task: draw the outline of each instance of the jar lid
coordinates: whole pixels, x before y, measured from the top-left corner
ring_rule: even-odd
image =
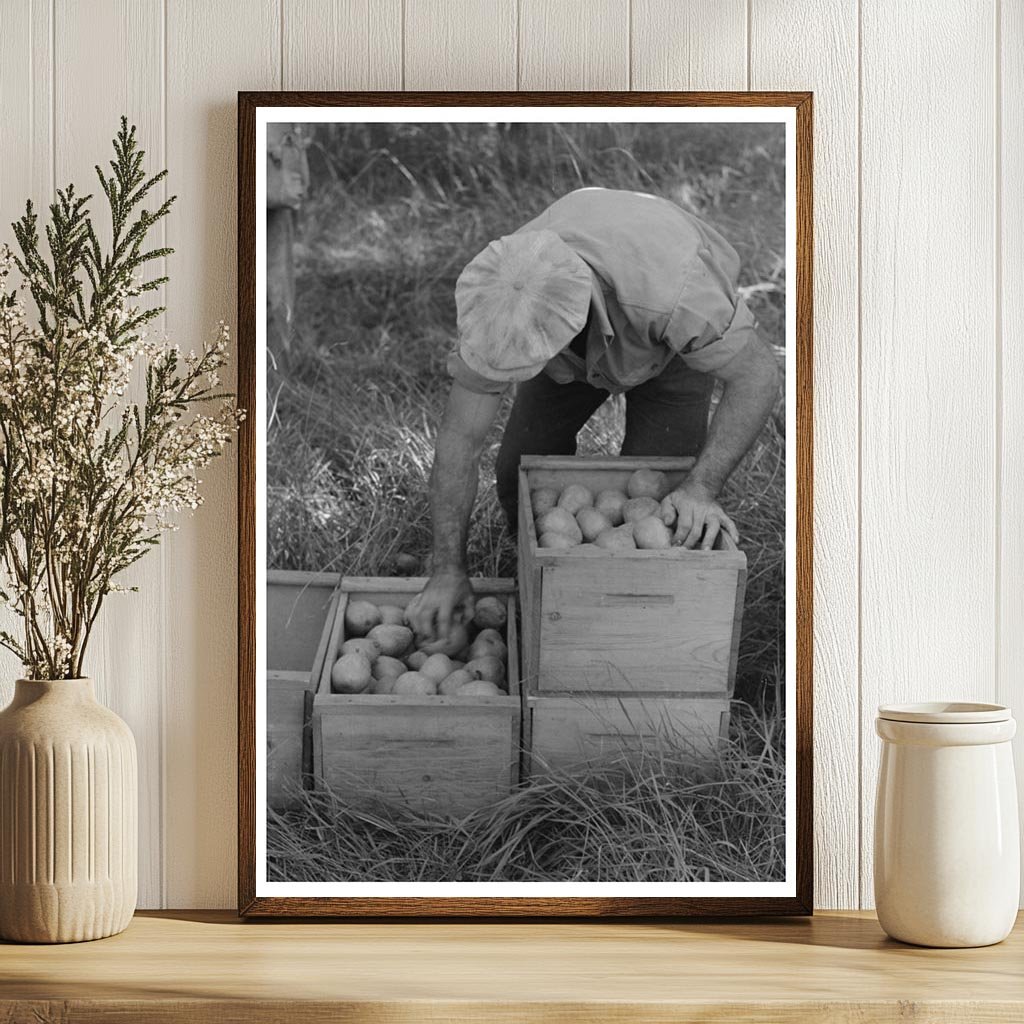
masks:
[[[885,720],[931,724],[980,724],[1007,721],[1011,719],[1011,712],[1008,706],[990,703],[954,702],[923,702],[917,703],[883,705],[878,708],[878,717]]]

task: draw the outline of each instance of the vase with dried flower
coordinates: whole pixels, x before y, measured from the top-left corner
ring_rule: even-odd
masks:
[[[24,666],[11,703],[0,713],[0,939],[34,942],[78,941],[111,935],[126,928],[135,907],[137,880],[137,781],[135,743],[127,724],[95,699],[92,679],[87,676],[89,640],[105,599],[119,590],[118,575],[156,544],[162,531],[174,528],[174,515],[200,504],[198,471],[224,450],[240,419],[233,396],[222,391],[217,374],[227,360],[227,329],[188,355],[146,331],[163,309],[146,301],[167,279],[145,276],[148,266],[173,250],[147,247],[147,235],[172,207],[173,196],[147,207],[167,172],[147,175],[134,128],[123,117],[108,172],[95,169],[110,217],[109,242],[102,243],[89,211],[90,196],[78,196],[72,186],[58,192],[43,234],[31,202],[14,228],[18,251],[0,247],[0,604],[4,606],[0,641]]]

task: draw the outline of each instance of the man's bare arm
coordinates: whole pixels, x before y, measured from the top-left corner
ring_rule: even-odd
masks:
[[[501,394],[478,394],[453,381],[437,442],[431,480],[431,507],[433,530],[433,553],[432,576],[423,592],[410,603],[407,615],[417,634],[425,638],[442,638],[449,635],[454,625],[472,614],[472,595],[466,575],[466,550],[470,517],[478,486],[479,462],[484,442],[501,403]]]
[[[688,548],[700,543],[703,548],[710,548],[722,528],[738,539],[736,527],[715,501],[728,477],[755,441],[770,414],[778,393],[779,375],[774,356],[761,340],[756,337],[714,374],[724,382],[723,393],[710,426],[707,441],[693,469],[684,483],[662,502],[662,515],[670,525],[676,525],[675,540]]]
[[[724,381],[723,393],[711,423],[706,444],[688,478],[688,482],[703,487],[711,497],[717,497],[734,468],[752,446],[770,414],[778,393],[779,375],[774,356],[760,338],[755,338],[713,375]]]

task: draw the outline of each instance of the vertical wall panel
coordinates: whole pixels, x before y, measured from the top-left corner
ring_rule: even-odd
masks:
[[[283,87],[288,90],[396,90],[402,87],[402,0],[283,0]]]
[[[236,616],[237,612],[236,449],[232,444],[227,454],[203,474],[205,503],[167,544],[168,609],[164,643],[168,682],[166,745],[167,906],[233,906],[235,898],[236,837]],[[276,0],[167,0],[167,142],[173,189],[180,197],[168,226],[169,240],[178,251],[170,261],[169,328],[172,337],[186,347],[213,336],[219,319],[234,321],[236,306],[236,91],[278,89],[281,79],[280,9]],[[234,369],[229,367],[224,379],[233,380]]]
[[[409,90],[508,90],[516,88],[516,0],[405,0],[405,20],[403,38],[405,75],[403,87]]]
[[[138,127],[140,144],[148,153],[147,166],[152,173],[163,167],[162,87],[163,18],[160,0],[113,0],[100,4],[84,0],[57,0],[54,10],[54,49],[55,177],[59,188],[73,182],[79,194],[94,193],[90,207],[102,241],[110,242],[109,212],[93,168],[97,163],[107,169],[121,114]],[[88,648],[84,672],[95,679],[97,697],[125,719],[134,732],[139,754],[140,907],[161,906],[163,848],[161,807],[163,666],[162,645],[164,591],[160,552],[152,552],[124,573],[118,582],[125,587],[138,586],[139,593],[108,595]],[[141,373],[126,397],[132,401],[143,401],[145,393]],[[162,235],[158,229],[151,240],[154,246],[161,245]]]
[[[617,90],[630,88],[630,21],[628,0],[519,0],[519,83],[522,90]]]
[[[49,201],[52,181],[51,120],[52,106],[52,32],[50,0],[9,0],[3,7],[3,30],[0,34],[0,138],[3,142],[4,157],[0,164],[0,239],[11,246],[15,242],[8,225],[23,212],[25,200],[31,197],[38,207]]]
[[[857,549],[858,456],[857,191],[857,8],[854,0],[837,3],[832,0],[754,0],[751,22],[751,89],[810,89],[815,93],[815,455],[815,845],[816,903],[823,908],[858,906],[859,832],[858,774],[859,756]],[[795,39],[817,39],[817,45],[792,45]]]
[[[52,195],[52,14],[50,0],[11,0],[3,7],[3,24],[0,33],[0,134],[4,155],[0,162],[0,244],[16,245],[9,225],[23,213],[25,201],[31,198],[37,207],[44,210]],[[13,695],[13,681],[23,674],[20,661],[10,652],[0,647],[0,707],[5,706]],[[20,620],[7,609],[0,607],[0,627],[17,636]]]
[[[1001,5],[1002,22],[1000,27],[1001,87],[999,118],[1002,127],[1001,160],[997,182],[1001,225],[998,236],[1001,289],[999,315],[1002,357],[999,378],[1002,400],[1001,449],[1001,537],[999,659],[997,699],[1015,709],[1018,722],[1024,720],[1024,506],[1024,4],[1004,1]],[[1019,790],[1024,813],[1024,740],[1017,738],[1015,745]]]
[[[747,59],[746,30],[747,0],[631,0],[632,75],[631,88],[641,90],[737,90],[746,88]]]
[[[862,422],[861,597],[862,619],[862,902],[872,903],[871,848],[878,745],[872,725],[878,703],[935,698],[991,699],[994,695],[996,518],[995,497],[995,370],[993,186],[994,120],[993,3],[949,0],[922,5],[886,0],[862,0]]]

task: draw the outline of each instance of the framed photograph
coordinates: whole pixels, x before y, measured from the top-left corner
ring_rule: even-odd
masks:
[[[273,93],[239,94],[239,403],[249,411],[241,436],[239,488],[239,905],[242,915],[422,916],[643,916],[812,913],[812,102],[810,93]]]

